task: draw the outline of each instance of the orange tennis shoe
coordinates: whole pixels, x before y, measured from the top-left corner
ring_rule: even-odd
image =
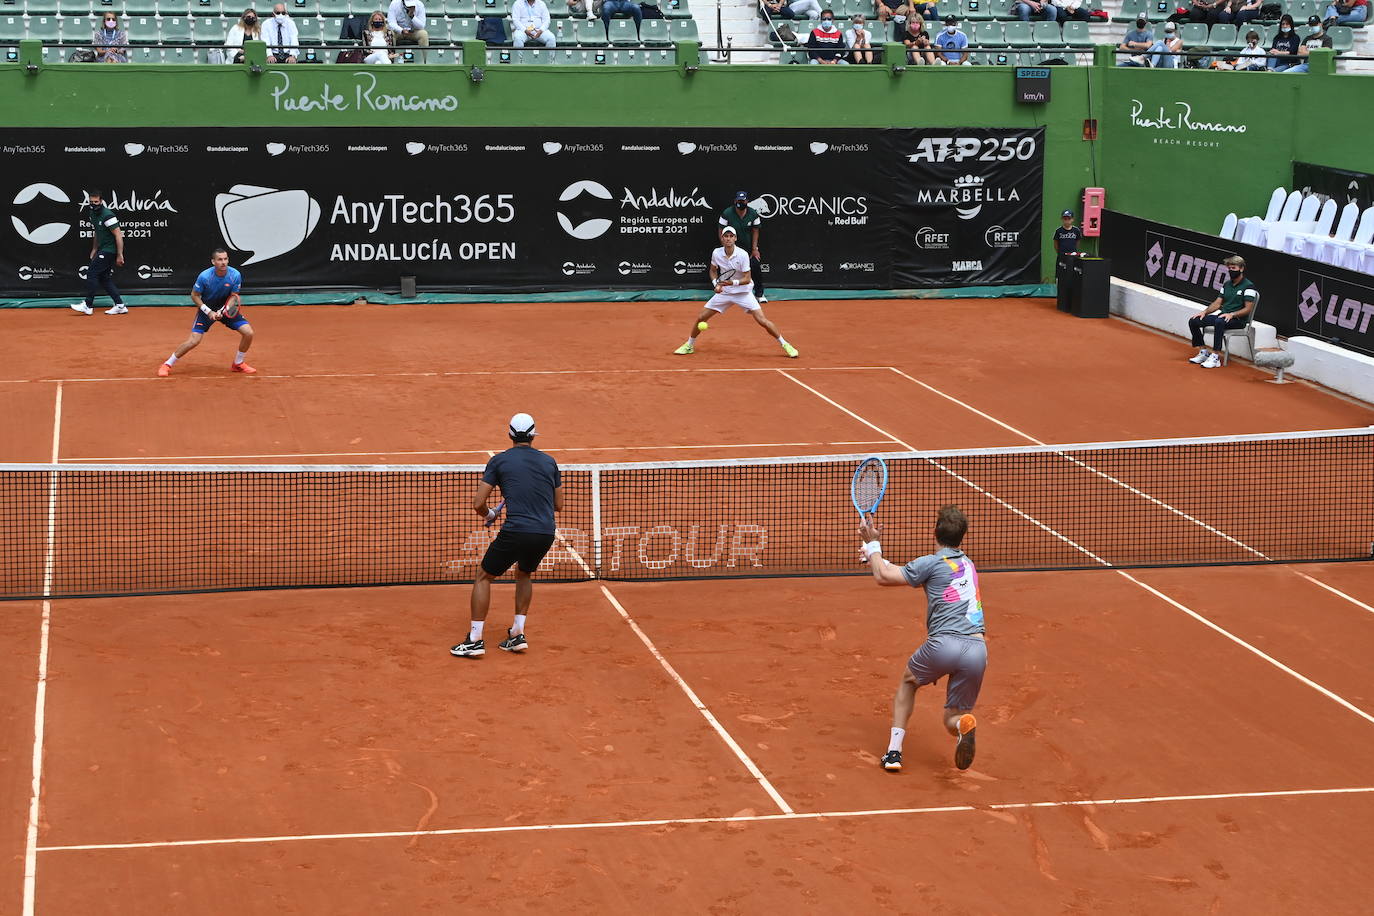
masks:
[[[246,363],[239,363],[231,365],[231,371],[247,374],[254,374],[258,371],[255,368],[250,366]]]
[[[959,735],[954,760],[956,767],[962,770],[968,769],[974,760],[976,745],[975,737],[976,727],[976,718],[971,714],[963,714],[957,724]]]
[[[159,367],[156,374],[161,377],[168,377],[171,373],[172,367],[164,362]]]

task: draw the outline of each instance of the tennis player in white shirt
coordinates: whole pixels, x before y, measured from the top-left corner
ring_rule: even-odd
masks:
[[[723,246],[713,250],[709,270],[714,292],[695,321],[687,341],[673,352],[678,355],[694,354],[696,338],[707,328],[709,319],[723,313],[733,306],[737,306],[750,314],[759,325],[780,344],[787,357],[796,358],[800,352],[783,338],[775,325],[765,316],[761,306],[753,293],[748,253],[736,247],[736,231],[728,225],[721,230]]]

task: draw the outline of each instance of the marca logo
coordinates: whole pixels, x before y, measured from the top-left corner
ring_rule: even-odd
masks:
[[[1022,198],[1015,187],[1009,189],[986,186],[983,176],[969,174],[956,178],[953,187],[922,188],[917,191],[917,203],[925,205],[954,205],[957,216],[963,220],[971,220],[978,216],[985,203],[1017,202]]]
[[[1188,102],[1176,101],[1169,105],[1160,105],[1157,111],[1146,112],[1144,103],[1137,99],[1131,99],[1130,121],[1133,127],[1161,130],[1179,130],[1199,132],[1244,134],[1247,130],[1247,125],[1204,121],[1193,118],[1193,107]]]
[[[922,227],[915,232],[915,243],[917,247],[925,250],[944,249],[949,249],[950,234],[938,232],[931,227]]]
[[[1151,233],[1147,238],[1153,238],[1145,260],[1145,268],[1149,285],[1189,292],[1196,295],[1204,291],[1218,293],[1227,276],[1223,261],[1227,254],[1218,250],[1184,243],[1176,239]]]
[[[704,271],[708,268],[706,262],[690,262],[679,260],[674,262],[673,270],[676,275],[683,275],[689,273],[694,273]]]
[[[592,273],[595,269],[595,264],[580,262],[567,261],[562,264],[561,269],[562,273],[566,276],[584,275]]]
[[[1300,294],[1297,308],[1301,326],[1322,336],[1340,338],[1339,331],[1344,330],[1366,335],[1374,318],[1374,289],[1322,275],[1301,270],[1299,277]]]
[[[617,269],[619,274],[623,276],[643,274],[648,273],[651,269],[651,265],[647,263],[622,261],[618,265]]]
[[[952,271],[965,272],[980,271],[984,269],[982,260],[957,260],[952,262]]]
[[[999,225],[994,225],[986,230],[984,235],[985,243],[991,248],[1012,248],[1019,247],[1019,231],[1008,230]]]

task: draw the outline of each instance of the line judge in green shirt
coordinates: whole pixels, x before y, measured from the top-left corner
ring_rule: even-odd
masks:
[[[114,305],[106,311],[107,315],[125,315],[128,311],[113,280],[114,267],[124,265],[124,237],[117,214],[104,204],[100,191],[92,191],[88,194],[89,220],[92,231],[91,259],[87,271],[87,294],[84,302],[74,303],[69,307],[82,314],[93,315],[95,299],[102,287],[112,300]]]
[[[1220,368],[1225,331],[1244,327],[1251,318],[1259,297],[1259,290],[1244,276],[1246,263],[1240,256],[1230,256],[1223,261],[1229,277],[1223,284],[1219,296],[1205,309],[1189,319],[1188,325],[1191,332],[1192,346],[1200,348],[1198,353],[1188,361],[1207,369]],[[1203,345],[1203,329],[1207,327],[1213,327],[1213,346],[1210,350]]]
[[[754,294],[760,304],[767,303],[761,271],[759,247],[759,235],[761,223],[761,216],[757,210],[750,206],[748,192],[741,190],[736,192],[732,206],[728,207],[721,213],[718,229],[718,241],[723,245],[723,240],[720,234],[726,226],[732,227],[741,243],[747,236],[750,240],[749,245],[750,271]]]

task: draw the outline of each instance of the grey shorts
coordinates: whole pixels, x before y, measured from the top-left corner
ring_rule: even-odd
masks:
[[[981,688],[987,661],[987,647],[984,639],[954,635],[939,635],[928,639],[909,659],[908,668],[920,686],[936,683],[942,677],[948,677],[945,708],[971,709],[975,706]]]

